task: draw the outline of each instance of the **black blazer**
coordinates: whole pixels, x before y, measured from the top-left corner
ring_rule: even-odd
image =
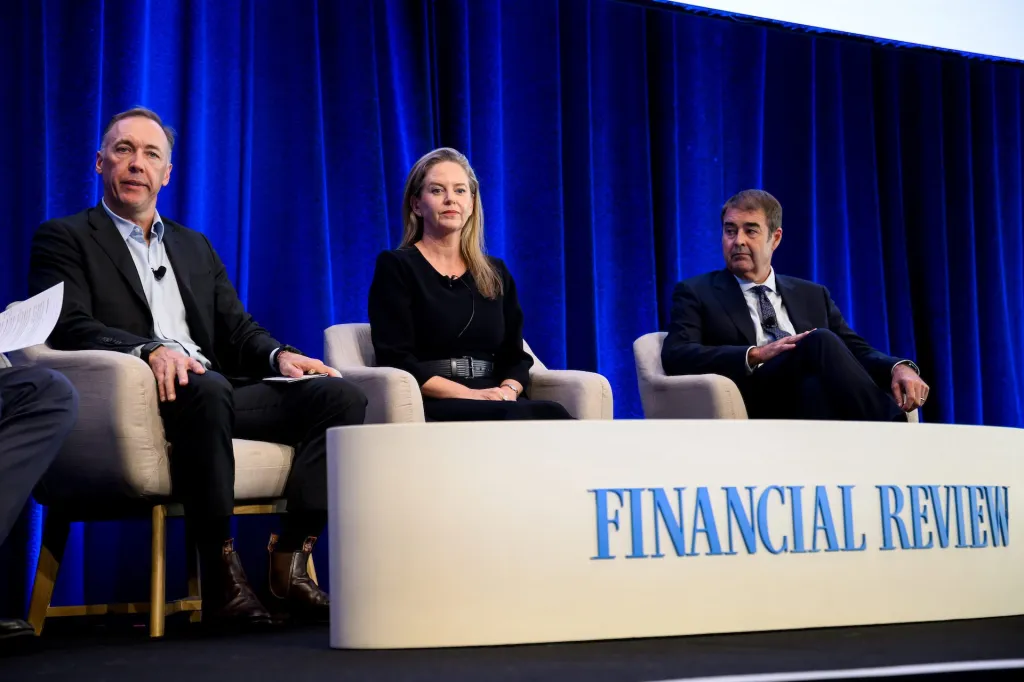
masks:
[[[720,270],[695,277],[677,284],[674,291],[670,325],[662,350],[662,362],[665,372],[670,375],[703,374],[719,374],[730,378],[742,386],[748,376],[745,363],[747,349],[756,344],[756,332],[741,288],[735,277],[727,270]],[[878,385],[886,388],[890,385],[892,369],[900,360],[875,350],[848,326],[826,287],[809,281],[776,274],[776,286],[797,333],[813,329],[828,329],[837,335],[866,369]]]
[[[44,222],[33,236],[28,287],[33,295],[64,281],[64,299],[60,318],[48,342],[55,348],[66,350],[106,350],[130,353],[136,347],[154,341],[153,320],[134,261],[124,240],[101,204],[80,213]],[[217,372],[236,377],[264,377],[273,373],[269,362],[270,354],[281,345],[244,310],[223,264],[204,235],[164,218],[164,245],[180,290],[191,336]]]

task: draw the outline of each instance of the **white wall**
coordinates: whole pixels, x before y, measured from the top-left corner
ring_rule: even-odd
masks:
[[[664,2],[684,4],[867,36],[1024,61],[1024,0],[660,0]]]

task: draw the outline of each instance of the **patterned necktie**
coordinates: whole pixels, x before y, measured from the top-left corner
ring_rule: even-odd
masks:
[[[778,322],[776,311],[767,295],[768,287],[764,285],[757,285],[751,289],[757,294],[762,329],[769,343],[791,335],[790,333],[780,328]]]

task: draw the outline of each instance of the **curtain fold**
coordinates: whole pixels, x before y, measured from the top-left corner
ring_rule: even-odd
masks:
[[[0,6],[0,86],[6,97],[0,116],[11,151],[0,185],[4,266],[0,272],[0,305],[24,296],[30,236],[41,221],[96,204],[102,190],[93,165],[102,130],[111,114],[140,103],[156,109],[178,132],[170,184],[160,195],[159,212],[207,234],[254,317],[281,340],[318,355],[327,325],[366,319],[366,297],[377,252],[396,246],[402,234],[400,205],[406,171],[419,156],[437,146],[454,146],[468,154],[480,178],[490,252],[505,259],[516,278],[526,318],[525,337],[548,366],[602,371],[613,384],[617,418],[641,417],[631,346],[634,338],[667,325],[672,287],[680,279],[721,267],[719,209],[725,198],[746,187],[764,187],[784,206],[784,239],[775,261],[777,271],[826,284],[854,328],[880,349],[917,360],[933,389],[925,420],[1024,427],[1024,267],[1022,67],[921,50],[908,50],[747,24],[616,0],[296,0],[286,3],[227,0],[218,3],[91,0],[19,0]],[[104,599],[109,591],[144,592],[146,573],[136,560],[145,525],[122,524],[76,529],[57,595],[61,600]]]

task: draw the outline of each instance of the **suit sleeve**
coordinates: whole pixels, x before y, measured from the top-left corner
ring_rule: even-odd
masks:
[[[505,333],[500,347],[495,355],[495,368],[498,380],[512,379],[519,382],[524,388],[524,393],[528,390],[530,379],[529,371],[534,363],[533,357],[523,349],[523,336],[524,316],[519,302],[515,283],[513,277],[502,262],[498,267],[503,281],[503,306]]]
[[[421,386],[436,374],[422,369],[416,354],[416,332],[412,309],[413,301],[410,283],[401,271],[401,265],[395,254],[385,251],[378,255],[368,297],[368,316],[371,327],[371,337],[377,365],[397,368],[411,373]]]
[[[688,282],[680,282],[673,291],[671,318],[668,332],[662,347],[662,365],[667,375],[719,374],[738,382],[747,377],[746,360],[747,346],[712,346],[703,344],[703,327],[702,304],[697,294]]]
[[[137,347],[155,341],[150,338],[141,337],[123,330],[104,325],[93,317],[91,287],[83,265],[82,255],[75,241],[66,227],[58,221],[47,221],[40,226],[32,240],[29,275],[30,294],[34,295],[64,281],[64,296],[60,316],[49,339],[50,345],[59,350],[103,350],[130,353]]]
[[[863,338],[850,328],[831,296],[827,288],[822,287],[826,305],[829,329],[839,337],[871,376],[877,385],[887,389],[891,382],[893,367],[902,360],[876,350]]]
[[[272,352],[282,345],[260,326],[244,308],[227,274],[225,266],[205,236],[204,241],[212,260],[215,304],[214,313],[214,326],[215,352],[227,373],[250,377],[264,377],[273,374],[269,359]]]

